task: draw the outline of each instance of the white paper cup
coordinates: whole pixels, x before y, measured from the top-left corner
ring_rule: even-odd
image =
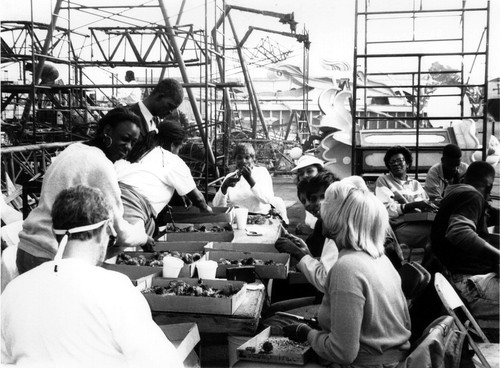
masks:
[[[216,277],[216,272],[218,265],[219,264],[215,261],[211,260],[202,260],[196,263],[196,267],[198,272],[198,277],[202,279],[215,279]]]
[[[184,265],[184,262],[179,258],[171,256],[165,256],[163,259],[163,277],[178,277],[181,270]]]
[[[235,208],[234,210],[236,222],[238,230],[243,230],[246,228],[248,216],[248,209],[244,208]]]

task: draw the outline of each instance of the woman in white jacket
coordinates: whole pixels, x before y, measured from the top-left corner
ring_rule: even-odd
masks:
[[[286,207],[282,199],[274,196],[273,185],[271,176],[265,167],[255,166],[255,150],[251,144],[247,143],[236,146],[234,156],[237,170],[227,175],[220,188],[213,199],[213,206],[221,207],[225,207],[229,205],[247,208],[251,213],[268,214],[273,206],[278,211],[284,222],[288,224],[288,218],[286,212]]]

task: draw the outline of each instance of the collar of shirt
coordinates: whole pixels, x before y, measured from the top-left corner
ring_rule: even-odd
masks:
[[[389,172],[389,174],[395,182],[397,182],[403,184],[408,183],[410,180],[408,175],[405,176],[405,179],[400,179],[395,177],[392,173],[393,172]]]
[[[156,126],[153,120],[154,117],[141,100],[139,103],[140,110],[142,114],[148,125],[148,131],[158,131]]]

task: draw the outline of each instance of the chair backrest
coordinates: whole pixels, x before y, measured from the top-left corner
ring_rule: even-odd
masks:
[[[419,296],[422,293],[429,283],[431,279],[431,276],[429,272],[419,264],[415,262],[405,262],[398,271],[400,275],[402,283],[402,289],[405,296],[408,300],[412,300]]]
[[[481,338],[485,343],[489,343],[489,341],[480,327],[474,318],[470,313],[449,281],[440,273],[436,271],[434,284],[436,291],[447,311],[453,318],[460,331],[467,335],[469,343],[480,360],[483,366],[487,368],[491,368],[480,349],[468,331],[471,331]],[[465,323],[459,318],[455,311],[458,308],[462,310],[466,319]]]
[[[460,307],[465,307],[463,301],[462,301],[453,287],[448,281],[441,273],[437,272],[435,275],[435,280],[434,282],[436,290],[443,304],[447,310],[451,309],[453,310]]]
[[[398,368],[419,368],[423,367],[430,368],[445,368],[458,367],[460,362],[460,356],[459,352],[462,348],[463,338],[457,331],[453,317],[449,316],[441,316],[430,324],[424,331],[421,338],[416,342],[416,346],[404,361],[399,364]]]

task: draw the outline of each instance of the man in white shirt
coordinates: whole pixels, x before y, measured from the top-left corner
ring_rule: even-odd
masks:
[[[13,364],[17,366],[62,367],[153,367],[184,367],[174,347],[151,318],[151,312],[146,300],[125,275],[98,267],[104,259],[108,245],[115,235],[110,218],[110,207],[99,190],[81,185],[61,191],[53,206],[52,215],[54,231],[59,242],[59,248],[55,258],[19,276],[8,284],[2,296],[1,362],[5,364]]]
[[[117,95],[117,101],[119,105],[124,106],[128,106],[141,101],[142,93],[141,89],[137,87],[127,87],[125,88],[119,88]],[[128,70],[125,75],[126,85],[131,86],[136,84],[134,72],[130,70]]]

